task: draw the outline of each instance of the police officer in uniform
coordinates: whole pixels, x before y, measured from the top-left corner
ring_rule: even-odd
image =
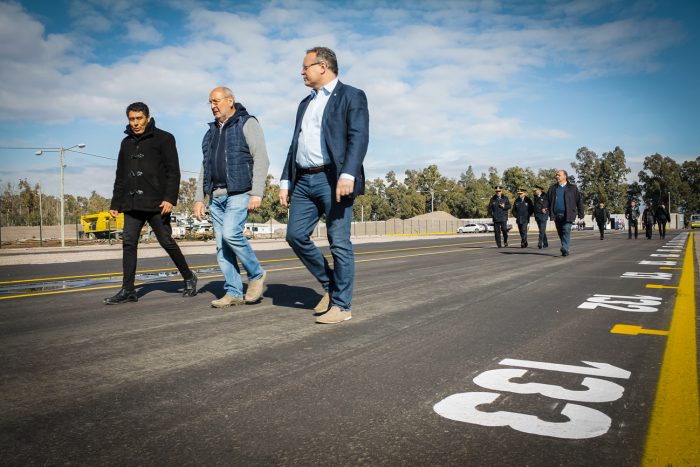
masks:
[[[537,185],[534,187],[535,197],[533,201],[534,216],[537,223],[539,232],[538,243],[538,248],[540,249],[549,247],[546,232],[547,223],[549,219],[549,201],[546,194],[543,193],[544,190],[541,186]]]
[[[528,241],[527,236],[528,232],[529,220],[532,215],[534,210],[532,201],[526,194],[526,189],[522,188],[518,188],[518,197],[514,200],[512,208],[512,213],[516,220],[521,240],[521,248],[526,248],[528,245]]]
[[[492,218],[494,226],[494,233],[497,246],[501,249],[501,234],[503,238],[503,245],[508,248],[508,233],[507,224],[509,212],[511,205],[507,197],[503,196],[503,190],[501,186],[496,186],[494,196],[490,199],[488,207],[488,213]]]

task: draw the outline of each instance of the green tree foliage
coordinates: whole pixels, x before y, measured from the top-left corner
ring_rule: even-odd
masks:
[[[265,183],[265,189],[261,204],[261,205],[258,209],[249,212],[248,218],[248,222],[257,223],[266,223],[270,221],[270,219],[274,219],[280,222],[285,222],[287,217],[287,208],[282,206],[279,200],[279,186],[271,183],[274,178],[272,175],[267,175]]]
[[[627,174],[631,172],[626,163],[624,151],[618,147],[611,151],[605,153],[600,157],[586,147],[582,147],[577,151],[576,161],[570,165],[575,169],[578,188],[582,193],[585,206],[592,208],[600,202],[606,202],[611,212],[623,212],[627,201],[627,195],[628,185],[626,181]]]
[[[487,217],[487,211],[488,201],[493,194],[493,186],[483,173],[480,178],[476,178],[471,165],[466,172],[461,174],[459,183],[462,189],[462,199],[461,208],[458,212],[454,213],[457,217],[464,218],[480,218]]]
[[[688,215],[695,213],[700,213],[700,155],[693,161],[685,161],[681,166],[681,179],[684,185],[682,199],[675,202],[681,206],[680,210]]]
[[[181,180],[179,191],[177,207],[173,210],[178,213],[191,214],[194,212],[194,202],[196,193],[197,179],[191,176],[188,180]]]
[[[89,213],[96,213],[109,210],[111,200],[99,195],[96,191],[92,191],[90,196],[87,201],[87,205],[85,210]]]
[[[437,165],[433,164],[422,170],[406,170],[404,182],[405,186],[412,190],[421,193],[425,201],[425,212],[429,212],[432,210],[450,210],[450,205],[454,205],[457,201],[458,195],[455,191],[459,188],[456,182],[440,174]]]
[[[529,168],[524,169],[520,167],[512,167],[504,170],[502,178],[502,184],[506,191],[512,194],[516,194],[519,188],[523,188],[529,192],[531,187],[535,184],[536,177],[533,171]]]
[[[539,169],[535,180],[535,184],[541,186],[544,190],[546,192],[550,186],[556,183],[556,174],[559,169],[551,168],[549,169]]]
[[[639,181],[644,193],[643,198],[645,203],[654,203],[654,205],[660,202],[668,203],[669,195],[672,200],[676,200],[676,204],[679,205],[681,211],[685,212],[686,206],[684,206],[684,196],[689,194],[690,188],[681,178],[681,166],[671,158],[656,154],[645,157],[642,171],[638,174]]]

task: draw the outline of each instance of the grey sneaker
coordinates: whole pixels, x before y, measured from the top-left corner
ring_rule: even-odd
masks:
[[[215,300],[211,301],[211,306],[215,308],[222,308],[239,305],[243,304],[245,301],[243,297],[235,297],[226,293],[222,298]]]
[[[315,306],[313,310],[318,313],[322,313],[328,311],[328,310],[330,306],[330,294],[326,291],[323,296],[316,306]]]
[[[244,299],[246,303],[254,303],[260,300],[262,296],[264,289],[264,284],[266,277],[266,273],[263,269],[263,275],[259,279],[249,282],[247,290]]]
[[[343,311],[337,306],[331,306],[331,308],[324,314],[316,319],[316,323],[323,324],[336,324],[348,320],[352,318],[350,311]]]

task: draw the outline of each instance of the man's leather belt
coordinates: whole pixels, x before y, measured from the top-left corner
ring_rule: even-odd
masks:
[[[332,166],[330,165],[324,165],[322,166],[305,168],[299,167],[297,167],[297,172],[299,175],[310,174],[314,174],[324,172],[326,172],[330,170]]]

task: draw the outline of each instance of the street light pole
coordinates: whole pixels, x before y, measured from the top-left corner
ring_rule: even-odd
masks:
[[[428,191],[421,190],[417,190],[418,192],[423,193],[427,192],[430,193],[431,197],[431,213],[434,212],[434,199],[435,189],[434,191],[431,187]],[[443,192],[447,192],[450,190],[439,190],[437,191]]]
[[[64,160],[64,154],[65,152],[77,147],[82,149],[86,146],[84,142],[67,148],[62,147],[56,148],[45,148],[39,149],[35,154],[40,157],[45,152],[58,152],[60,156],[60,218],[61,240],[61,246],[65,247],[64,215],[64,169],[65,165]]]
[[[39,231],[40,241],[40,247],[43,247],[43,234],[42,230],[43,226],[43,217],[42,202],[42,198],[41,185],[39,185],[38,189],[39,199],[40,221]]]

